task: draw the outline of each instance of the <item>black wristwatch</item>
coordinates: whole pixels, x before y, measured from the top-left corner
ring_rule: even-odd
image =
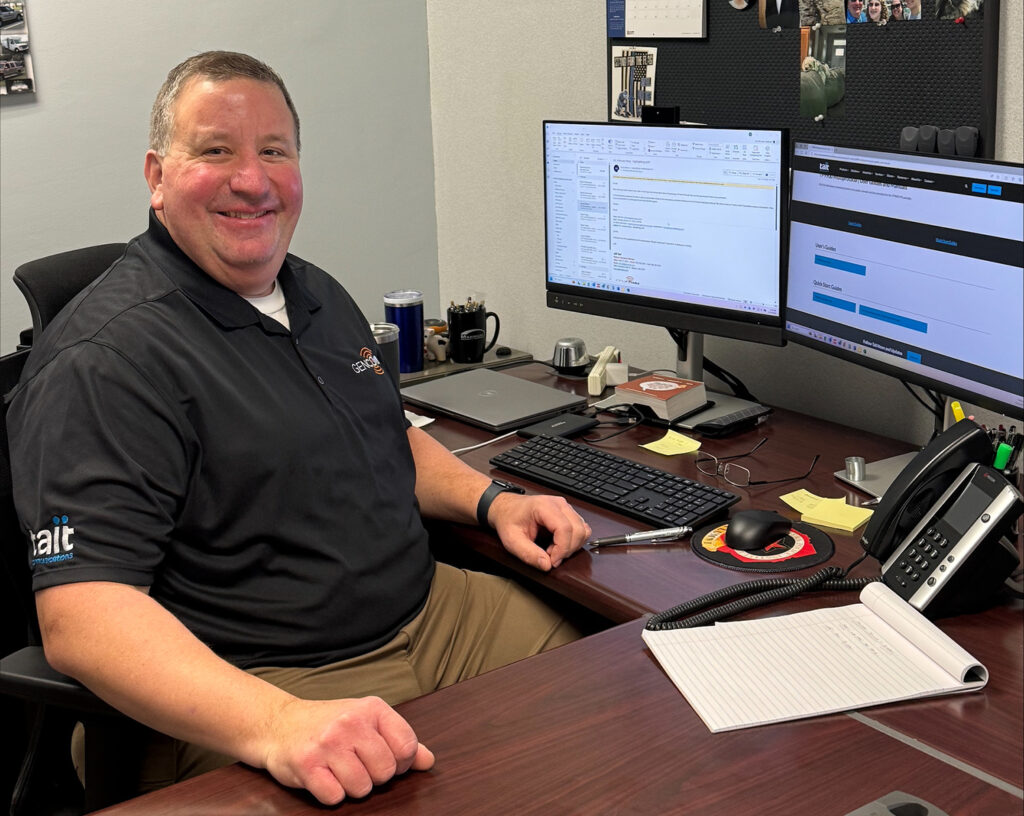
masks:
[[[490,526],[487,518],[489,509],[495,498],[502,492],[512,492],[520,494],[524,494],[525,490],[521,487],[504,481],[495,479],[487,488],[482,495],[477,505],[476,514],[478,522],[481,526],[486,528]]]

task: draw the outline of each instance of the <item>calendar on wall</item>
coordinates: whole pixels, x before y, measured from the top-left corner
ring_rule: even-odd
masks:
[[[661,38],[702,39],[706,37],[706,0],[607,0],[608,38]]]

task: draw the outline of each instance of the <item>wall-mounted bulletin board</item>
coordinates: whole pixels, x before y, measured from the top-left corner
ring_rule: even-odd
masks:
[[[792,138],[898,150],[903,127],[933,125],[942,130],[968,126],[978,128],[977,156],[993,157],[995,128],[999,0],[920,0],[921,19],[847,23],[847,0],[799,0],[800,11],[790,17],[790,28],[760,27],[766,16],[756,0],[707,0],[707,25],[705,39],[609,38],[608,43],[610,118],[631,118],[622,90],[616,87],[617,76],[626,77],[624,53],[652,51],[645,69],[651,77],[646,87],[653,89],[645,104],[678,106],[682,120],[720,126],[788,127]],[[829,99],[819,107],[811,106],[810,77],[801,75],[813,71],[828,79]],[[799,26],[821,13],[842,15],[840,25]],[[864,14],[871,2],[873,16],[878,14],[878,0],[863,0]],[[902,0],[880,0],[887,14]],[[778,0],[761,0],[774,10]]]

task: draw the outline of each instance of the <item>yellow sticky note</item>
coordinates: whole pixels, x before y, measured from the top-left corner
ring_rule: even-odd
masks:
[[[676,431],[669,430],[661,439],[640,446],[662,455],[675,455],[694,452],[700,448],[700,442]]]
[[[824,499],[819,506],[812,511],[802,515],[802,519],[808,523],[830,527],[848,532],[852,532],[865,523],[873,513],[872,509],[848,505],[843,498]]]
[[[801,514],[801,520],[807,523],[851,532],[862,526],[874,512],[869,508],[849,506],[843,498],[822,498],[802,489],[779,497]]]
[[[781,500],[802,514],[810,512],[819,506],[823,499],[803,489],[800,489],[791,493],[780,496]]]

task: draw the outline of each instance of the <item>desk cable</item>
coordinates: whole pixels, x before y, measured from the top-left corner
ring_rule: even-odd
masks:
[[[503,434],[499,435],[483,442],[461,448],[451,450],[450,452],[455,455],[459,455],[494,443],[515,435],[518,432],[514,430]]]
[[[846,575],[861,559],[845,570],[834,566],[826,567],[805,578],[769,578],[759,579],[723,588],[654,615],[647,622],[644,628],[655,631],[666,631],[707,625],[747,610],[790,598],[809,590],[856,590],[881,579],[876,577],[848,579]],[[716,605],[733,598],[738,598],[721,606]],[[692,613],[689,617],[681,617]]]

